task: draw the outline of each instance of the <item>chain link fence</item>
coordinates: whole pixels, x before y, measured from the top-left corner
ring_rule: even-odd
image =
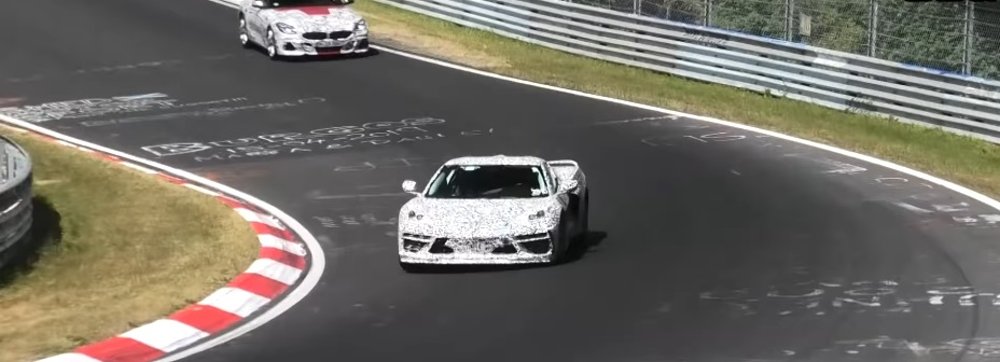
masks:
[[[912,2],[904,0],[567,0],[573,2],[696,25],[702,25],[873,57],[957,73],[1000,79],[1000,3],[968,1],[960,2]]]
[[[1000,2],[991,4],[975,4],[974,17],[972,21],[973,32],[971,69],[973,74],[991,78],[1000,78]]]

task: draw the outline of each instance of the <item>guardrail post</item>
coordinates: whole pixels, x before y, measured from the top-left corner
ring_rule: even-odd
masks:
[[[869,42],[867,51],[867,55],[871,57],[876,57],[876,42],[877,38],[878,16],[878,0],[870,0],[870,10],[868,26],[869,36]]]
[[[633,13],[637,15],[641,15],[641,12],[642,0],[633,0]]]
[[[792,18],[793,12],[794,0],[785,0],[785,35],[785,41],[792,41],[792,32],[793,22]]]
[[[968,0],[965,0],[965,15],[964,40],[963,45],[964,49],[963,56],[963,66],[962,73],[968,75],[972,73],[972,55],[974,44],[974,38],[975,12],[974,3]]]
[[[703,24],[705,26],[710,26],[711,24],[712,10],[712,1],[714,0],[705,0],[705,6],[704,4],[705,11],[704,15]]]

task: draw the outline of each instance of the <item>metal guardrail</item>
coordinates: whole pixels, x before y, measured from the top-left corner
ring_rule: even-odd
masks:
[[[32,163],[29,155],[25,150],[8,138],[0,136],[0,269],[3,269],[21,248],[22,244],[30,238],[29,232],[31,228],[33,208],[32,197]]]
[[[903,122],[940,127],[949,131],[1000,143],[1000,81],[951,74],[865,56],[835,51],[811,46],[560,1],[546,0],[374,0],[381,3],[473,28],[575,54],[653,70],[702,81],[728,85],[764,93],[768,93],[842,110],[888,116]]]

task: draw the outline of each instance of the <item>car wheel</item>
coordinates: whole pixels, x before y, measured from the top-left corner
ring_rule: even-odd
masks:
[[[241,15],[239,18],[239,36],[240,42],[243,48],[250,48],[250,43],[249,34],[247,30],[247,26],[245,18]]]
[[[276,42],[272,28],[268,28],[267,31],[266,49],[268,57],[272,60],[277,60],[279,57],[277,50]]]
[[[555,265],[559,264],[563,262],[567,253],[568,245],[571,240],[568,234],[567,225],[565,215],[560,218],[557,234],[557,238],[553,242],[552,258],[550,264]]]

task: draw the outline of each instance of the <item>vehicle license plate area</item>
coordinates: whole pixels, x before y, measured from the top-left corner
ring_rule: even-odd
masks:
[[[333,40],[324,40],[316,42],[314,46],[317,48],[330,48],[342,46],[344,42],[341,42]]]
[[[446,245],[452,248],[455,252],[464,253],[491,253],[496,248],[502,246],[500,239],[490,238],[485,239],[450,239]]]

